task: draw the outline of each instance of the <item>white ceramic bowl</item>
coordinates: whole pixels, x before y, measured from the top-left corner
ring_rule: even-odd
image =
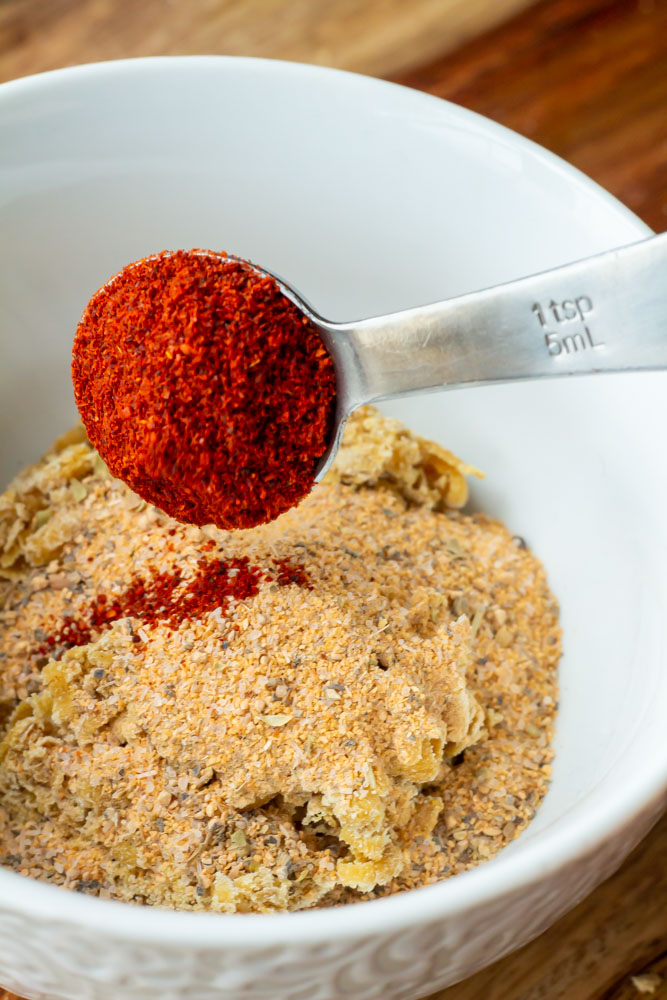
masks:
[[[190,57],[81,66],[0,87],[0,331],[1,480],[35,457],[74,417],[69,380],[69,350],[75,324],[87,298],[111,273],[130,260],[166,247],[225,247],[287,276],[327,317],[347,319],[432,301],[642,238],[649,232],[639,220],[575,170],[509,131],[439,100],[374,80],[312,67],[251,60]],[[514,845],[478,869],[432,887],[348,908],[273,916],[221,916],[154,911],[91,899],[0,871],[0,983],[28,997],[70,1000],[211,1000],[215,997],[325,1000],[417,997],[461,979],[536,935],[611,873],[659,814],[667,770],[667,674],[664,615],[667,605],[664,438],[667,375],[603,377],[442,393],[406,400],[387,408],[484,469],[489,477],[474,490],[473,503],[506,520],[542,556],[562,605],[565,648],[553,786],[534,823]]]

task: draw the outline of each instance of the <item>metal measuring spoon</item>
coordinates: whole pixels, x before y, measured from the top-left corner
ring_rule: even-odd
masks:
[[[331,443],[319,465],[316,478],[321,479],[334,459],[348,415],[360,405],[411,392],[568,375],[667,369],[667,233],[541,273],[432,304],[355,322],[335,323],[323,318],[279,276],[272,274],[286,294],[315,325],[333,356],[337,377],[337,411]]]

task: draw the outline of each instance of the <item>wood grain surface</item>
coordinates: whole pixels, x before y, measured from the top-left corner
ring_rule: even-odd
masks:
[[[447,0],[122,0],[0,0],[0,81],[69,64],[138,55],[208,53],[257,55],[320,63],[388,77],[460,103],[513,128],[569,159],[625,202],[657,231],[667,228],[667,0]],[[437,994],[432,1000],[642,1000],[667,1000],[667,820],[665,816],[617,874],[537,940],[465,982]],[[0,1000],[16,999],[0,989]]]
[[[529,4],[530,0],[323,0],[115,0],[0,0],[0,81],[76,63],[150,55],[217,54],[259,56],[322,64],[373,75],[387,75],[435,58]]]

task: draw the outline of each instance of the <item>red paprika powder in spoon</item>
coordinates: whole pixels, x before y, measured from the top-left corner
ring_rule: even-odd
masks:
[[[241,260],[208,251],[166,251],[128,265],[92,296],[77,328],[73,350],[72,373],[76,403],[90,439],[113,474],[127,483],[137,494],[179,520],[197,524],[213,523],[225,529],[246,528],[271,520],[300,501],[312,488],[318,463],[329,445],[334,420],[336,389],[333,361],[315,327],[282,292],[276,280]]]

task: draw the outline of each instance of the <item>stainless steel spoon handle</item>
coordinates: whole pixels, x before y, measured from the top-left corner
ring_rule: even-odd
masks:
[[[345,409],[349,412],[361,403],[419,390],[588,373],[631,371],[667,368],[667,233],[545,272],[434,304],[353,323],[334,324],[313,316],[337,354],[344,374]]]

